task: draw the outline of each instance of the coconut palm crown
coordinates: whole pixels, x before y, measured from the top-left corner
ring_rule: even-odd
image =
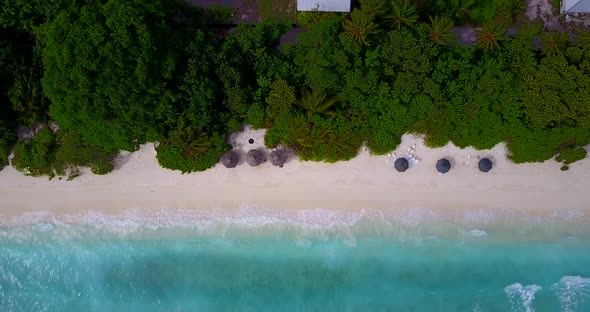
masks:
[[[355,41],[361,44],[369,45],[368,38],[371,34],[378,33],[377,25],[373,22],[374,16],[369,14],[368,14],[362,10],[354,9],[350,14],[350,18],[344,20],[343,25],[345,32]]]
[[[551,56],[564,53],[568,45],[569,41],[569,37],[568,33],[562,32],[549,32],[541,35],[541,39],[542,37],[543,54]]]
[[[369,15],[376,17],[376,16],[380,16],[386,13],[387,12],[387,8],[385,0],[360,0],[361,8],[362,11]]]
[[[418,17],[415,6],[407,0],[392,0],[390,4],[389,13],[384,16],[385,21],[394,29],[401,29],[403,26],[416,24]]]
[[[525,41],[531,42],[537,37],[540,35],[543,29],[543,25],[540,23],[535,23],[527,22],[518,27],[516,31],[515,38]]]
[[[482,49],[487,52],[495,50],[500,47],[500,42],[506,40],[506,27],[503,23],[495,22],[491,22],[484,24],[481,30],[476,30],[477,39],[476,40],[477,45]]]
[[[332,96],[328,96],[325,92],[321,92],[303,87],[301,90],[301,98],[297,101],[297,105],[305,111],[310,116],[315,114],[334,115],[334,112],[329,109],[338,102],[337,97]]]
[[[581,51],[587,52],[585,51],[590,51],[590,31],[586,31],[586,32],[581,33],[578,39],[577,45],[583,50]]]
[[[451,41],[455,38],[454,34],[450,32],[451,27],[453,26],[453,22],[450,18],[442,16],[437,16],[433,17],[429,16],[430,23],[428,27],[431,40],[436,44],[441,45],[447,43]]]

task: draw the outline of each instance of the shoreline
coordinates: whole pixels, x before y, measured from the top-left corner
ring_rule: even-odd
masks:
[[[360,213],[365,210],[378,211],[390,214],[409,209],[425,210],[432,214],[467,222],[475,214],[508,214],[534,219],[549,219],[559,214],[574,223],[590,223],[590,205],[585,194],[590,187],[590,163],[587,159],[570,164],[570,171],[560,172],[560,163],[550,160],[543,163],[527,164],[514,164],[507,160],[505,146],[501,143],[491,150],[477,151],[471,148],[461,149],[451,145],[436,149],[424,147],[421,137],[405,135],[395,154],[398,158],[409,155],[420,161],[401,174],[394,170],[392,156],[371,156],[364,148],[355,159],[334,164],[292,161],[280,169],[267,162],[257,167],[251,167],[244,163],[233,169],[226,169],[220,164],[204,172],[184,174],[159,167],[152,143],[145,144],[135,153],[121,153],[115,170],[104,176],[96,176],[85,170],[82,175],[71,181],[24,176],[8,165],[0,173],[0,220],[5,221],[36,212],[48,212],[56,215],[81,216],[91,211],[113,216],[121,216],[130,208],[144,216],[154,216],[166,211],[172,212],[182,210],[204,215],[211,211],[223,212],[231,216],[247,210],[254,215],[268,213],[298,213],[316,209],[332,212]],[[449,157],[453,164],[451,171],[443,175],[437,173],[434,165],[440,157]],[[477,170],[477,157],[490,157],[494,162],[494,168],[488,174]]]

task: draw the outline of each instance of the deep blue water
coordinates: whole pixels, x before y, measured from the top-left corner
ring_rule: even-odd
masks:
[[[422,233],[398,235],[380,234],[298,236],[295,232],[263,229],[209,233],[173,228],[145,229],[122,233],[86,226],[57,226],[37,225],[8,228],[0,230],[0,311],[305,311],[590,311],[590,241],[585,237],[554,235],[529,236],[490,230],[465,232],[460,235],[434,236]],[[447,228],[451,232],[460,230]]]

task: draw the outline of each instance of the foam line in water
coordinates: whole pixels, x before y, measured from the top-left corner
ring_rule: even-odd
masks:
[[[289,233],[296,236],[298,243],[305,245],[310,238],[316,239],[335,235],[352,246],[356,244],[356,238],[360,235],[374,235],[404,240],[414,240],[418,237],[460,238],[464,241],[498,239],[502,236],[529,238],[538,238],[537,233],[552,231],[551,235],[564,230],[563,236],[579,237],[590,237],[590,227],[572,227],[567,223],[563,226],[545,227],[558,219],[548,219],[542,222],[537,219],[519,219],[513,215],[498,214],[492,211],[476,210],[457,215],[440,213],[426,208],[415,208],[385,210],[379,209],[366,209],[355,211],[320,209],[287,210],[256,207],[243,204],[238,210],[212,209],[204,210],[186,209],[164,209],[148,212],[138,208],[128,209],[118,214],[107,214],[101,211],[85,211],[81,209],[79,214],[56,214],[45,211],[23,214],[19,216],[0,220],[0,229],[29,227],[37,232],[71,228],[78,226],[87,226],[100,230],[126,234],[139,231],[172,228],[188,229],[195,233],[221,235],[230,234],[236,231]],[[13,235],[12,234],[0,233],[0,236]]]
[[[104,227],[134,229],[140,227],[154,228],[167,227],[198,227],[203,228],[220,223],[256,228],[287,224],[296,225],[310,229],[319,229],[345,227],[355,225],[364,220],[369,220],[385,225],[395,224],[407,227],[417,227],[426,222],[445,218],[440,218],[427,209],[416,208],[386,212],[379,210],[366,209],[358,211],[332,210],[323,209],[283,210],[264,209],[255,207],[243,206],[236,211],[216,209],[202,210],[180,209],[163,209],[157,212],[147,213],[139,209],[128,209],[117,215],[106,214],[99,211],[87,211],[74,215],[58,215],[45,211],[24,214],[13,218],[0,220],[1,227],[29,226],[36,225],[41,230],[52,226],[65,227],[69,225],[91,225],[97,227]]]
[[[415,222],[419,213],[414,210],[408,223],[402,216],[387,217],[379,210],[363,210],[358,212],[338,211],[319,209],[312,209],[289,212],[245,208],[233,212],[221,211],[196,212],[191,210],[162,210],[155,214],[147,215],[139,209],[130,209],[119,215],[110,215],[97,211],[91,211],[77,215],[54,215],[48,212],[41,212],[23,215],[1,225],[0,238],[16,238],[25,239],[35,233],[48,232],[58,238],[70,238],[83,237],[85,228],[125,235],[145,235],[146,231],[165,230],[169,229],[181,234],[185,232],[194,235],[212,235],[224,237],[228,235],[275,235],[292,237],[298,245],[309,246],[311,241],[336,238],[350,246],[356,246],[358,235],[365,235],[414,240],[421,236],[440,234],[432,227],[417,228],[421,222]]]

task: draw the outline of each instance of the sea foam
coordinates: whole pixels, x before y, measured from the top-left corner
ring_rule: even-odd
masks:
[[[507,295],[511,305],[513,311],[533,312],[535,311],[532,305],[533,301],[534,301],[536,292],[542,289],[540,286],[535,284],[523,286],[523,285],[519,283],[515,283],[505,287],[504,290]]]
[[[485,230],[478,229],[474,229],[468,232],[473,236],[477,237],[489,235],[488,234]]]
[[[421,242],[424,238],[457,239],[471,241],[469,237],[488,240],[522,239],[527,240],[536,238],[536,232],[546,233],[548,229],[556,232],[554,237],[561,236],[557,231],[564,231],[564,235],[583,239],[590,236],[590,230],[572,231],[570,226],[545,226],[554,221],[548,220],[540,223],[536,220],[518,219],[511,215],[506,220],[492,212],[484,210],[474,210],[473,215],[456,215],[437,212],[427,208],[385,209],[365,209],[356,211],[323,209],[319,208],[286,210],[259,207],[242,204],[239,209],[161,209],[157,211],[148,211],[138,208],[127,209],[117,214],[109,214],[101,211],[83,210],[76,214],[56,214],[46,211],[27,213],[11,218],[0,219],[0,238],[27,232],[18,229],[31,229],[36,232],[68,232],[75,237],[77,229],[81,226],[97,230],[126,234],[164,229],[189,231],[193,234],[222,236],[236,234],[262,235],[270,233],[293,236],[296,243],[303,246],[314,240],[336,238],[354,247],[358,236],[376,236],[410,242]],[[519,227],[512,226],[520,221]]]
[[[578,306],[584,302],[590,296],[590,278],[584,278],[580,276],[563,276],[558,283],[553,284],[551,288],[556,295],[560,303],[561,309],[562,312],[569,312],[578,311]]]

